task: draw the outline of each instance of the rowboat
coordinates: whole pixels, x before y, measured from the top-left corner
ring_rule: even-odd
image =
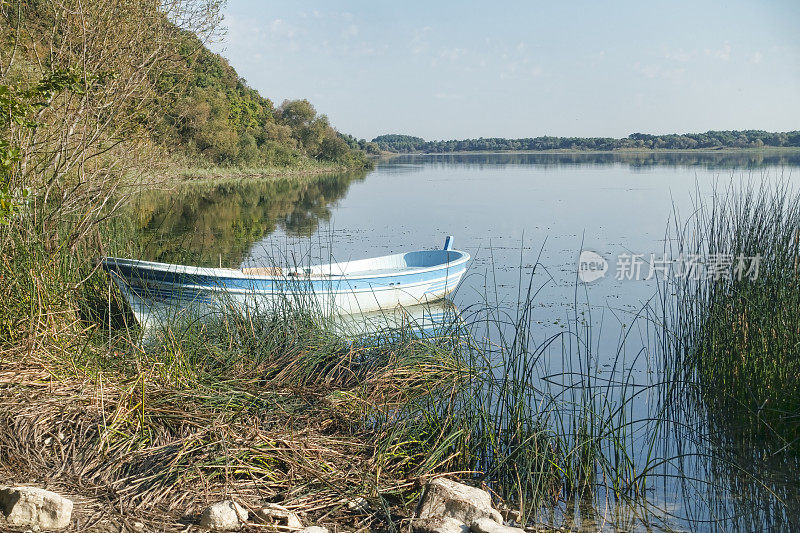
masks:
[[[140,324],[146,327],[156,319],[163,321],[179,314],[235,309],[240,312],[255,313],[273,311],[280,306],[294,305],[328,314],[364,313],[431,302],[444,298],[456,288],[465,273],[470,257],[468,253],[453,249],[453,236],[447,236],[443,249],[414,251],[378,257],[305,267],[209,268],[109,257],[101,259],[101,264],[116,284]]]

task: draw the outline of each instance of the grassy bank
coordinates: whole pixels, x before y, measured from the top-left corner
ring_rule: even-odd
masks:
[[[135,519],[168,531],[196,519],[204,504],[229,496],[252,506],[263,500],[278,501],[302,513],[306,521],[349,529],[368,528],[386,530],[403,526],[427,478],[449,474],[492,489],[499,503],[521,512],[521,521],[546,527],[575,523],[591,528],[587,510],[636,504],[639,515],[599,512],[619,528],[665,519],[647,503],[648,487],[663,479],[657,465],[675,458],[674,452],[641,453],[656,448],[669,400],[668,380],[635,387],[621,356],[607,378],[599,379],[592,331],[576,317],[571,331],[542,339],[534,324],[535,305],[530,290],[512,318],[490,304],[467,310],[421,338],[410,326],[354,339],[331,333],[322,317],[291,307],[264,318],[228,314],[215,321],[194,322],[167,330],[144,350],[123,303],[100,272],[91,272],[92,245],[67,253],[41,246],[7,248],[3,271],[2,318],[0,450],[3,481],[46,479],[49,485],[90,500],[97,519],[119,525]],[[648,390],[659,399],[647,416],[632,414],[635,398]],[[562,371],[545,374],[540,360],[561,353]],[[368,510],[348,510],[347,499],[363,495],[371,505]],[[4,238],[20,230],[5,229]]]
[[[243,167],[223,167],[219,166],[205,167],[188,167],[176,168],[168,171],[168,176],[179,182],[192,181],[211,181],[237,179],[281,179],[339,173],[354,172],[373,169],[372,165],[353,167],[335,163],[319,162],[308,162],[308,163],[291,167],[273,166]]]

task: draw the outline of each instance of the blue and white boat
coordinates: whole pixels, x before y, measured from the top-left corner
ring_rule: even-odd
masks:
[[[448,236],[443,249],[414,251],[379,257],[298,268],[271,267],[234,269],[197,267],[109,257],[101,259],[102,267],[107,270],[129,304],[138,322],[146,327],[156,318],[163,320],[181,313],[215,311],[230,309],[248,313],[269,312],[284,304],[296,305],[324,313],[341,314],[364,313],[436,301],[445,297],[455,289],[464,275],[470,257],[468,253],[453,249],[453,237]]]

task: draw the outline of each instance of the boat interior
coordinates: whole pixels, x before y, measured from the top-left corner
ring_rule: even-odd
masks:
[[[463,252],[451,250],[425,250],[391,255],[373,258],[355,260],[301,268],[286,269],[274,266],[245,268],[241,270],[244,275],[265,276],[301,276],[318,277],[368,275],[385,275],[439,266],[459,260],[464,256]]]

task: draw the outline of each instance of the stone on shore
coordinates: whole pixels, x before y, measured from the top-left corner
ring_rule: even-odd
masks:
[[[439,517],[417,518],[411,520],[411,528],[414,533],[469,533],[470,529],[467,525],[452,517],[448,517],[438,516]]]
[[[16,486],[18,487],[0,487],[0,512],[4,515],[6,523],[12,526],[45,529],[63,529],[69,525],[73,508],[73,502],[56,493],[35,487]]]
[[[439,478],[428,483],[418,506],[417,518],[451,517],[463,524],[471,524],[475,521],[482,518],[488,518],[499,524],[503,523],[502,517],[498,511],[492,508],[491,495],[486,491],[447,479]]]
[[[473,521],[470,526],[471,533],[524,533],[524,530],[519,528],[507,526],[488,518],[480,518]]]
[[[365,513],[370,511],[370,506],[368,501],[363,496],[359,496],[354,498],[347,500],[347,506],[350,511]]]
[[[329,533],[329,530],[327,528],[320,526],[310,526],[305,528],[299,533]]]
[[[215,531],[238,531],[244,526],[244,522],[248,520],[248,513],[246,509],[231,500],[225,500],[213,504],[204,510],[201,518],[200,525]]]
[[[298,530],[303,529],[303,525],[298,516],[284,507],[280,505],[272,503],[268,503],[254,513],[262,522]]]

